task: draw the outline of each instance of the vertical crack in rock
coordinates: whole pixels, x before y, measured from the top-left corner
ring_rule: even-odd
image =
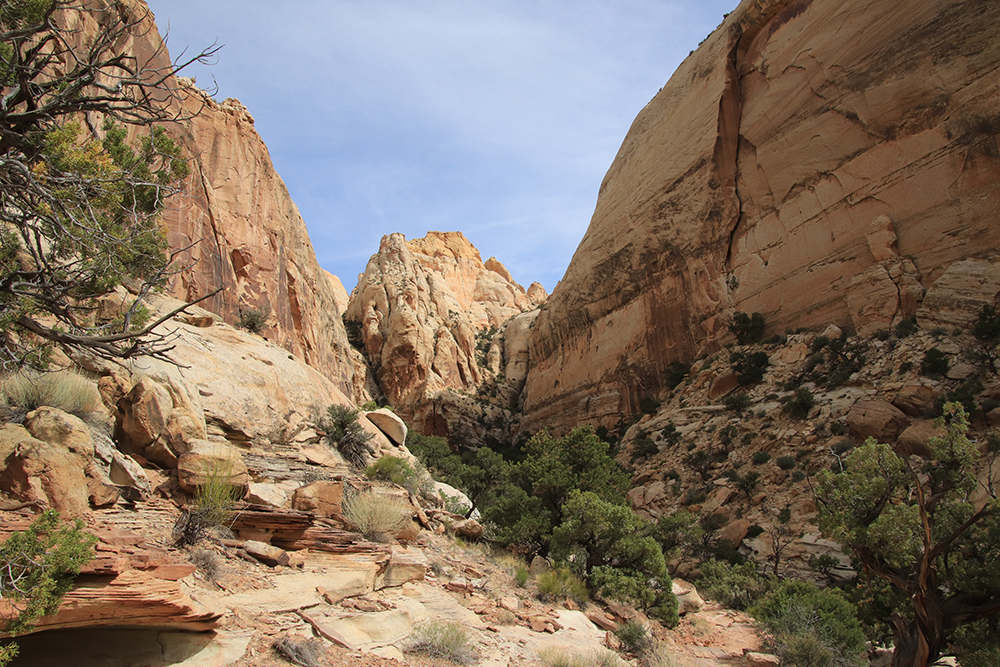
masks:
[[[212,298],[213,303],[211,309],[220,312],[223,307],[222,298],[229,288],[226,284],[227,271],[225,269],[225,258],[229,256],[225,251],[225,244],[221,238],[222,234],[219,229],[212,204],[211,189],[200,159],[196,161],[199,178],[204,195],[206,212],[212,232],[212,237],[216,244],[215,253],[219,259],[219,287],[223,287],[222,291]],[[189,295],[188,298],[196,298],[200,295]]]

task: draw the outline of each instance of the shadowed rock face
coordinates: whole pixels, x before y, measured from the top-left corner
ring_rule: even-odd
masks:
[[[728,334],[724,323],[733,310],[764,313],[770,332],[832,324],[863,332],[886,327],[918,311],[925,293],[954,263],[972,258],[995,264],[1000,233],[995,214],[1000,206],[999,120],[995,100],[1000,78],[1000,5],[972,0],[758,0],[741,4],[638,115],[602,184],[593,220],[562,281],[533,329],[524,426],[530,430],[545,425],[560,430],[585,422],[612,424],[620,414],[634,414],[642,397],[661,390],[666,365],[716,348]],[[993,300],[985,287],[972,299]],[[920,316],[934,321],[935,314],[921,309]]]
[[[477,250],[460,232],[429,232],[426,237],[409,241],[400,233],[383,237],[378,254],[373,256],[351,297],[345,319],[358,324],[368,360],[374,365],[380,386],[392,406],[415,430],[447,436],[452,420],[441,400],[449,404],[454,392],[473,392],[487,378],[504,371],[504,353],[497,349],[492,369],[488,361],[490,349],[498,346],[483,335],[493,327],[500,328],[509,318],[536,307],[546,296],[540,285],[535,284],[527,291],[513,280],[507,270],[493,257],[483,263]]]

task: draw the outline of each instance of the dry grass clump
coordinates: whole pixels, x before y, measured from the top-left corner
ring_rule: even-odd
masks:
[[[272,645],[275,651],[282,657],[294,664],[303,667],[318,667],[321,663],[322,651],[316,640],[310,639],[295,635],[284,635],[275,640]]]
[[[189,555],[189,561],[196,566],[209,582],[215,583],[220,579],[224,572],[224,567],[221,559],[217,553],[208,549],[195,549]]]
[[[96,416],[104,414],[106,410],[94,382],[73,370],[42,373],[11,373],[0,379],[0,406],[3,412],[0,416],[8,422],[21,423],[29,412],[44,406],[56,408],[89,422],[94,421]]]
[[[539,651],[539,659],[548,667],[623,667],[623,662],[617,655],[610,651],[599,649],[587,652],[575,652],[568,649],[555,647],[545,647]]]
[[[454,623],[431,621],[419,625],[411,635],[406,648],[407,652],[418,653],[436,658],[444,659],[460,665],[470,665],[478,661],[478,655],[466,630],[461,625]]]
[[[229,527],[235,505],[242,497],[244,489],[231,483],[233,466],[220,462],[208,471],[204,482],[198,486],[191,506],[180,517],[174,527],[174,537],[178,546],[192,545],[215,529],[225,536],[232,536]]]
[[[412,518],[413,511],[411,507],[386,495],[368,490],[347,496],[343,503],[344,518],[368,539],[374,541],[387,541],[402,530]]]

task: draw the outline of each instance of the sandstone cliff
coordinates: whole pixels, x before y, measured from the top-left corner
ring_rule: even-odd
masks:
[[[460,395],[475,392],[484,381],[506,371],[496,332],[512,317],[536,307],[547,297],[540,285],[535,284],[527,291],[511,279],[509,272],[494,257],[482,262],[479,253],[460,232],[430,232],[424,238],[407,241],[401,233],[383,237],[378,253],[372,257],[351,298],[344,318],[357,328],[360,341],[390,404],[419,432],[447,435],[463,410],[452,403],[463,402]],[[507,357],[518,354],[512,350]]]
[[[252,115],[235,99],[218,103],[187,79],[171,77],[164,82],[162,93],[169,115],[180,120],[163,125],[179,142],[186,157],[190,158],[191,174],[182,185],[182,192],[170,199],[163,217],[171,249],[182,250],[175,258],[175,266],[181,269],[167,284],[170,296],[191,301],[222,287],[223,291],[200,305],[235,324],[243,311],[264,310],[271,312],[262,335],[306,361],[356,400],[363,400],[364,377],[357,379],[341,317],[335,279],[319,267],[305,225],[254,126]],[[136,15],[146,17],[122,49],[150,68],[166,67],[170,58],[145,3],[136,0],[128,5]],[[93,30],[92,17],[69,12],[65,19],[78,25],[82,36]]]
[[[995,279],[1000,229],[994,222],[1000,199],[997,92],[1000,81],[1000,5],[972,0],[745,0],[683,65],[637,117],[602,184],[593,220],[565,275],[533,330],[524,427],[567,427],[586,422],[609,424],[637,411],[639,400],[662,389],[666,365],[717,347],[728,335],[724,322],[735,311],[764,313],[770,332],[835,323],[861,332],[886,327],[918,310],[926,288],[938,287],[942,302],[990,303],[999,290]],[[918,314],[928,323],[942,319],[926,305]]]

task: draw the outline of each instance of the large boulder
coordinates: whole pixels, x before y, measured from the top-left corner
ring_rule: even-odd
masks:
[[[292,506],[295,510],[312,512],[320,516],[336,518],[342,518],[344,492],[343,483],[339,481],[316,481],[296,489],[292,497]]]
[[[85,458],[90,458],[94,456],[95,446],[89,426],[80,418],[53,407],[41,407],[27,414],[23,426],[37,439],[62,447]]]
[[[404,445],[407,433],[407,427],[404,421],[393,412],[385,408],[382,408],[377,410],[361,413],[370,421],[386,436],[397,445]]]
[[[87,478],[85,474],[86,460],[61,446],[47,443],[29,436],[19,442],[3,463],[3,470],[0,474],[0,489],[21,501],[37,503],[41,508],[55,509],[65,517],[81,517],[89,508],[89,494]]]
[[[865,440],[870,437],[874,437],[878,442],[889,444],[894,443],[899,433],[908,425],[908,420],[905,414],[890,403],[880,400],[857,402],[850,410],[846,419],[850,432],[858,439]]]
[[[933,386],[921,383],[910,383],[901,388],[892,403],[904,413],[912,417],[928,416],[936,410],[937,402],[940,397],[940,391]]]
[[[195,493],[199,487],[212,483],[221,482],[243,490],[249,486],[248,470],[239,450],[225,443],[203,440],[194,440],[189,443],[189,448],[179,459],[177,465],[178,481],[182,489],[189,493]]]

